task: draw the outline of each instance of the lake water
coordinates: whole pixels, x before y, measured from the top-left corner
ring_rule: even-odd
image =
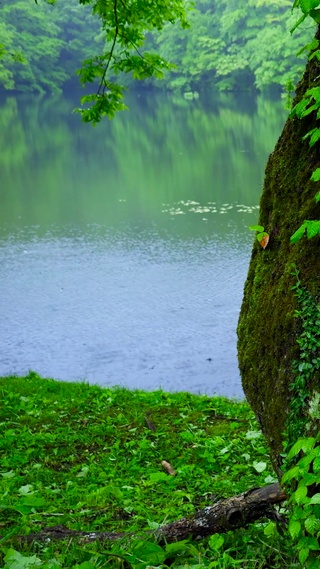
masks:
[[[130,111],[120,114],[111,122],[106,120],[96,128],[81,124],[80,118],[71,112],[78,100],[63,98],[7,97],[0,100],[0,179],[1,183],[0,240],[0,375],[23,374],[33,370],[46,377],[67,380],[84,380],[102,385],[121,385],[133,388],[177,390],[242,397],[242,391],[236,356],[236,329],[253,237],[246,227],[256,222],[266,160],[281,131],[286,115],[282,102],[243,95],[193,101],[150,93],[130,100]]]

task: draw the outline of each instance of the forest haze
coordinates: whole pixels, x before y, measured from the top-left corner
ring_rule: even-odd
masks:
[[[297,18],[296,13],[288,18],[291,8],[291,0],[210,0],[197,0],[193,9],[188,12],[189,29],[184,29],[178,24],[167,24],[162,31],[147,32],[144,50],[157,53],[177,67],[166,73],[162,82],[153,78],[143,81],[143,86],[182,91],[200,91],[208,88],[217,90],[254,89],[263,90],[277,86],[284,90],[297,82],[305,63],[304,51],[297,58],[296,54],[314,36],[314,28],[310,23],[290,37],[290,31]],[[0,90],[34,92],[50,92],[60,90],[77,83],[76,72],[84,60],[100,54],[105,49],[106,35],[101,29],[98,18],[92,15],[90,6],[79,4],[77,0],[69,0],[67,4],[58,0],[54,6],[42,2],[37,5],[29,0],[5,0],[1,7],[0,35],[1,39],[0,51],[4,50],[0,65]],[[122,84],[129,86],[135,81],[131,76],[121,77]]]

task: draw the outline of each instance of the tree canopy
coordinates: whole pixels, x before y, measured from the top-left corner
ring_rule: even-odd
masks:
[[[226,0],[197,0],[193,6],[182,0],[159,2],[116,0],[70,0],[67,5],[59,0],[53,6],[43,1],[36,5],[30,0],[14,0],[1,6],[0,38],[5,51],[0,64],[0,84],[4,90],[42,92],[68,88],[78,68],[81,84],[90,85],[91,94],[86,96],[81,112],[84,120],[96,122],[103,115],[113,116],[116,111],[125,107],[123,100],[124,88],[136,84],[135,79],[142,79],[145,87],[159,86],[168,90],[199,91],[206,89],[223,90],[265,89],[276,86],[286,89],[297,82],[305,63],[305,52],[295,55],[313,37],[314,29],[309,23],[290,36],[290,29],[294,26],[298,16],[291,13],[292,0],[240,0],[231,2]]]

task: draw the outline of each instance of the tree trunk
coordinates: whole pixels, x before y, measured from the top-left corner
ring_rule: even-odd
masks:
[[[299,354],[297,339],[301,329],[298,319],[294,315],[297,305],[291,288],[294,284],[291,264],[295,263],[300,273],[301,280],[318,302],[320,297],[319,284],[320,262],[319,247],[320,237],[309,239],[305,237],[294,245],[290,245],[290,237],[306,219],[320,219],[320,208],[313,198],[319,189],[319,183],[310,181],[311,174],[320,164],[319,142],[310,149],[308,140],[302,141],[303,136],[316,126],[316,117],[314,112],[303,119],[294,118],[288,119],[267,165],[263,192],[261,197],[259,222],[270,235],[270,242],[264,251],[255,239],[238,326],[238,358],[244,392],[266,436],[274,465],[280,477],[282,444],[289,399],[289,386],[293,378],[292,363]],[[320,63],[315,56],[307,65],[305,73],[297,88],[294,105],[300,100],[307,89],[320,85]],[[310,389],[319,388],[320,378],[319,373],[310,385]],[[315,37],[320,40],[320,30]]]

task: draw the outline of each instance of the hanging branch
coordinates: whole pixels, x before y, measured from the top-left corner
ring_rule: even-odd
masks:
[[[116,43],[119,31],[119,26],[117,10],[117,0],[114,0],[113,9],[114,16],[115,22],[115,33],[107,62],[103,73],[99,87],[97,93],[97,95],[101,95],[103,96],[105,94],[106,86],[105,78],[112,58]]]

